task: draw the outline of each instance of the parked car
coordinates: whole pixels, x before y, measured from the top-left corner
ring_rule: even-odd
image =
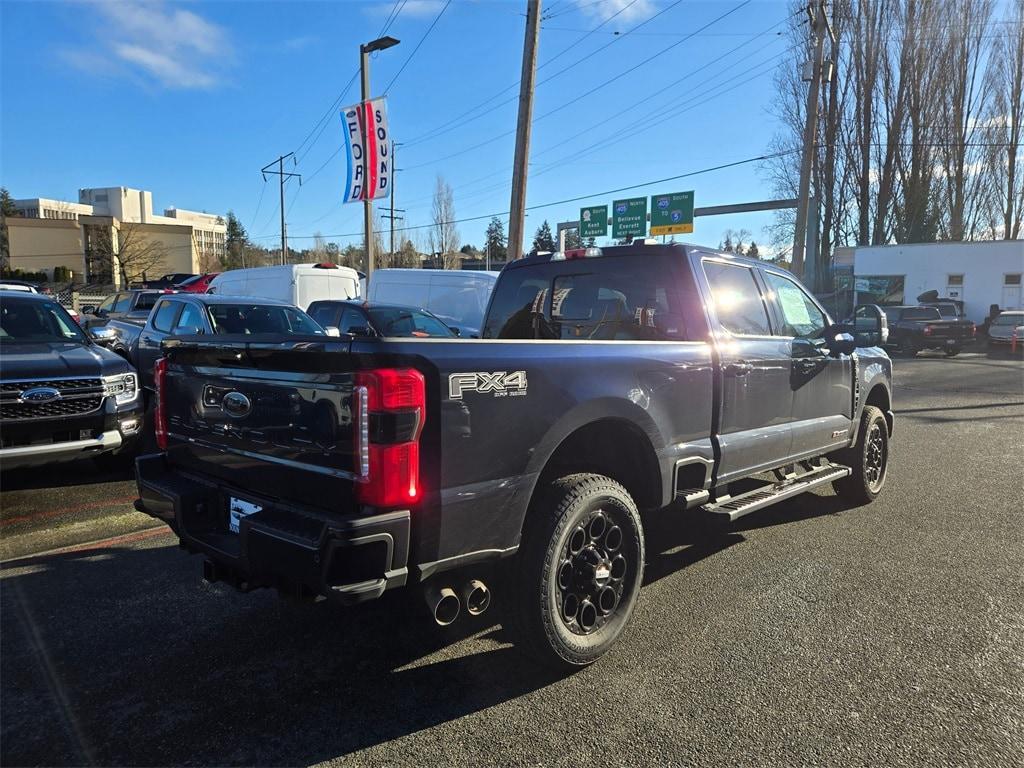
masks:
[[[342,301],[316,301],[308,307],[308,314],[319,324],[327,329],[336,328],[343,334],[380,337],[420,337],[451,338],[459,335],[459,329],[447,327],[441,320],[425,310],[393,305],[370,304],[356,300]]]
[[[222,273],[211,282],[208,292],[217,294],[277,299],[305,310],[313,301],[330,299],[341,300],[359,297],[359,274],[353,269],[328,263],[315,264],[286,265],[233,270]]]
[[[1008,310],[1000,313],[990,324],[987,335],[987,344],[990,349],[1009,349],[1015,340],[1018,350],[1024,345],[1024,310]]]
[[[85,328],[101,327],[114,319],[144,324],[147,317],[159,297],[171,292],[168,288],[163,290],[129,290],[113,294],[104,299],[98,306],[88,305],[83,305],[80,309]]]
[[[499,273],[495,272],[465,270],[392,269],[381,269],[374,272],[369,282],[368,300],[373,304],[387,304],[417,307],[428,310],[449,326],[459,328],[462,336],[478,338],[485,311]]]
[[[154,389],[153,370],[155,362],[160,356],[161,342],[173,336],[236,334],[248,338],[262,338],[268,334],[279,336],[302,335],[326,336],[324,329],[303,312],[282,301],[202,294],[176,293],[160,296],[143,325],[131,321],[111,320],[105,327],[93,329],[94,339],[131,362],[138,370],[142,386],[149,392]]]
[[[180,291],[192,293],[206,293],[213,279],[222,273],[216,272],[193,276],[175,285],[175,288]]]
[[[185,281],[197,276],[195,273],[168,273],[155,280],[144,280],[134,287],[141,289],[167,289],[172,288]]]
[[[132,457],[143,422],[143,410],[136,373],[127,361],[95,344],[52,297],[28,292],[0,291],[0,468],[6,469],[91,457],[118,459]]]
[[[166,339],[156,369],[159,453],[138,459],[139,509],[171,525],[186,550],[204,555],[204,577],[249,589],[269,585],[294,596],[322,596],[341,605],[368,600],[405,585],[421,588],[439,624],[487,609],[491,574],[503,576],[511,630],[518,643],[543,661],[567,668],[591,663],[608,651],[629,622],[645,572],[642,510],[675,504],[681,526],[697,511],[729,521],[811,489],[833,484],[838,494],[856,504],[871,502],[885,487],[892,427],[890,359],[880,347],[883,314],[876,306],[864,309],[858,342],[852,326],[837,324],[791,274],[768,263],[690,246],[636,244],[606,248],[585,259],[525,258],[508,265],[499,276],[479,340],[310,336],[245,343],[234,337],[192,336]]]
[[[34,293],[40,293],[39,288],[36,284],[18,280],[6,279],[0,279],[0,291],[12,291]]]
[[[908,356],[914,356],[920,351],[926,349],[940,349],[949,357],[957,355],[965,345],[973,342],[976,332],[975,324],[969,320],[959,319],[943,319],[938,308],[931,306],[888,306],[883,308],[888,320],[889,335],[887,345]]]

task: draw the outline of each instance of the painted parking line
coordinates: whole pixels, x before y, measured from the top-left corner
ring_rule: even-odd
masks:
[[[0,519],[0,528],[17,523],[48,519],[65,515],[72,515],[82,512],[105,507],[111,507],[126,504],[131,504],[137,497],[137,493],[127,496],[114,498],[80,505],[74,507],[43,511]]]
[[[39,552],[21,556],[0,562],[4,568],[17,567],[24,564],[23,561],[34,560],[40,558],[100,549],[134,543],[172,534],[171,529],[165,525],[161,525],[133,532]]]

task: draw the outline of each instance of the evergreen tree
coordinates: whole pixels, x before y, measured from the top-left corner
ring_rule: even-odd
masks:
[[[7,220],[8,217],[16,217],[21,214],[14,206],[11,196],[6,188],[0,187],[0,222],[0,271],[7,271],[9,268],[9,248]]]
[[[533,250],[538,251],[555,252],[556,246],[548,221],[545,219],[542,224],[537,230],[533,242]]]
[[[745,254],[750,258],[754,258],[755,259],[759,258],[759,252],[756,243],[752,240]]]
[[[249,248],[250,244],[246,230],[233,211],[229,210],[227,214],[225,245],[225,254],[223,265],[225,269],[233,269],[246,267],[246,253]]]
[[[578,249],[584,247],[583,242],[579,234],[579,229],[568,229],[565,234],[565,250],[574,249]]]
[[[503,220],[495,215],[490,221],[487,227],[485,239],[484,251],[485,255],[489,252],[492,263],[497,262],[504,262],[507,258],[507,238],[505,232]]]

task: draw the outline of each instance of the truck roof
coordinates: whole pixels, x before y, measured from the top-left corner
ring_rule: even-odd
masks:
[[[648,256],[666,253],[684,257],[691,253],[698,252],[711,256],[725,258],[751,266],[769,267],[774,265],[768,262],[698,245],[681,243],[651,243],[641,240],[630,244],[599,247],[594,249],[573,249],[585,251],[595,250],[600,252],[583,258],[596,258],[640,256]],[[563,255],[558,253],[543,253],[525,257],[507,264],[504,269],[507,270],[549,263],[566,259]]]

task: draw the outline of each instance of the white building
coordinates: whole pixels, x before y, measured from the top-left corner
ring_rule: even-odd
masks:
[[[226,253],[226,224],[221,216],[170,207],[161,215],[153,212],[152,192],[123,187],[79,188],[77,203],[41,198],[18,199],[13,201],[24,220],[47,220],[77,222],[82,231],[51,231],[44,226],[33,226],[27,221],[19,229],[16,245],[11,248],[12,264],[29,271],[42,270],[49,272],[56,266],[65,266],[89,280],[92,276],[94,259],[89,251],[97,229],[103,230],[103,239],[111,239],[110,233],[126,224],[133,225],[149,239],[158,238],[167,252],[165,263],[167,272],[203,272],[218,269]],[[81,244],[75,252],[71,252],[72,239]],[[62,243],[58,253],[56,242]]]
[[[916,304],[918,296],[928,291],[936,291],[938,296],[963,301],[966,317],[980,324],[988,315],[993,303],[1002,309],[1023,308],[1022,277],[1024,273],[1024,240],[1001,241],[950,242],[856,247],[853,251],[854,285],[857,303]]]

